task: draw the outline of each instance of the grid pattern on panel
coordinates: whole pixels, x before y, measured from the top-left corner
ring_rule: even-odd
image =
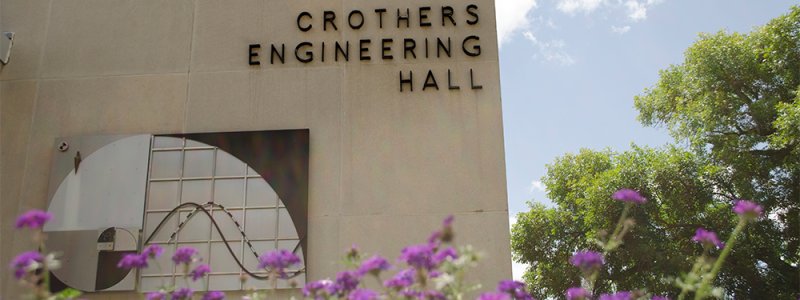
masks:
[[[149,268],[140,272],[140,291],[158,290],[163,285],[187,286],[186,281],[181,278],[185,270],[175,267],[170,259],[176,248],[187,246],[197,249],[204,263],[209,264],[212,271],[204,280],[189,283],[189,287],[195,290],[233,290],[269,288],[269,282],[252,279],[242,282],[241,277],[246,274],[239,267],[223,241],[223,236],[237,257],[248,270],[259,275],[267,275],[266,271],[257,269],[258,261],[253,252],[262,253],[278,249],[294,250],[300,241],[286,208],[266,181],[243,162],[216,147],[183,138],[155,136],[151,148],[150,169],[145,214],[145,240],[152,235],[155,228],[173,209],[183,203],[192,202],[202,205],[209,211],[220,228],[222,236],[217,231],[208,216],[192,207],[182,208],[170,218],[153,237],[150,244],[158,244],[165,248],[165,252],[157,261],[156,268]],[[297,284],[304,285],[305,275],[294,278]],[[279,288],[289,287],[284,284],[279,284]],[[299,250],[297,256],[304,257]],[[306,263],[301,262],[301,270]]]

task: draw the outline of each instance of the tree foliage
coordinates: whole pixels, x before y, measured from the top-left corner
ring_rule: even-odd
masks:
[[[544,181],[550,198],[556,205],[552,208],[534,204],[529,212],[520,214],[511,234],[515,260],[531,264],[524,277],[538,297],[560,296],[568,288],[579,284],[578,273],[566,261],[575,250],[594,247],[590,240],[601,235],[614,224],[623,207],[608,197],[618,188],[627,187],[642,191],[651,201],[632,212],[638,224],[626,239],[623,247],[608,258],[608,267],[596,288],[601,291],[647,287],[653,293],[675,293],[676,289],[667,279],[687,271],[700,248],[689,240],[698,227],[705,227],[727,236],[736,220],[729,210],[734,199],[752,199],[764,205],[768,216],[748,229],[716,283],[737,298],[791,298],[800,293],[800,107],[800,7],[792,7],[789,12],[746,34],[721,32],[703,35],[686,51],[684,62],[661,71],[659,81],[634,99],[640,121],[647,126],[665,126],[680,146],[667,146],[657,149],[636,147],[624,152],[582,150],[577,154],[567,154],[549,165]]]

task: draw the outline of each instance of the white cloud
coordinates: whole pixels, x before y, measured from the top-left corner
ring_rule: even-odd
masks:
[[[647,18],[647,10],[656,4],[660,4],[664,0],[641,0],[643,1],[635,0],[626,0],[624,4],[627,10],[627,14],[630,19],[635,22],[642,21]]]
[[[624,3],[628,11],[628,17],[635,22],[647,19],[647,8],[645,3],[641,3],[637,1],[633,0],[629,0]]]
[[[530,41],[534,43],[537,43],[538,41],[536,37],[535,37],[531,31],[524,31],[523,34],[524,37]]]
[[[611,10],[624,9],[629,20],[636,22],[646,20],[648,9],[655,5],[662,3],[664,0],[584,0],[557,0],[556,7],[559,11],[570,15],[574,15],[581,12],[585,14],[589,14],[594,12],[600,8],[605,7]]]
[[[603,5],[603,0],[558,0],[557,9],[565,13],[570,14],[574,14],[578,12],[582,12],[587,14],[592,12],[598,8],[602,3]]]
[[[632,26],[613,26],[612,24],[611,28],[612,32],[616,33],[621,35],[626,33],[630,31],[631,27]]]
[[[495,0],[495,4],[497,25],[498,42],[500,46],[505,42],[507,42],[512,34],[520,30],[525,29],[530,27],[530,21],[528,17],[529,12],[537,7],[537,0]]]
[[[523,32],[523,36],[530,41],[533,45],[537,47],[537,52],[534,56],[534,58],[547,62],[557,63],[563,66],[568,66],[572,65],[576,62],[564,49],[566,45],[563,40],[540,41],[529,31]],[[530,191],[533,192],[533,186]]]
[[[530,193],[532,193],[536,191],[543,192],[545,191],[545,186],[542,181],[536,180],[531,182]]]

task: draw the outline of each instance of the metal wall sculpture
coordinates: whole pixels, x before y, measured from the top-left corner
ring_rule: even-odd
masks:
[[[174,269],[169,259],[172,251],[181,246],[191,246],[197,249],[212,271],[206,280],[197,282],[192,288],[198,290],[238,290],[252,288],[268,288],[265,270],[257,270],[257,255],[275,249],[289,249],[303,258],[303,266],[288,273],[301,285],[305,280],[305,258],[307,225],[309,130],[271,131],[154,135],[98,136],[57,139],[56,144],[50,186],[48,211],[54,214],[56,220],[45,226],[51,248],[64,254],[63,267],[52,274],[63,285],[87,291],[136,290],[145,291],[154,290],[165,284],[185,284],[176,278],[182,270]],[[139,272],[117,269],[116,264],[124,254],[140,251],[147,244],[159,244],[167,250],[157,265]],[[244,282],[239,279],[246,274],[253,279]]]

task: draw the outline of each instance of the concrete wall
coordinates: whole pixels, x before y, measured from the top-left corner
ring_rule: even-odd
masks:
[[[18,252],[32,248],[25,233],[11,229],[15,215],[30,208],[45,208],[53,142],[56,137],[97,134],[202,132],[310,128],[311,136],[308,263],[309,280],[333,276],[340,267],[335,263],[350,244],[358,244],[363,251],[394,257],[404,245],[422,242],[447,214],[456,215],[457,243],[473,245],[487,254],[475,276],[489,289],[499,280],[511,276],[498,61],[493,4],[492,0],[460,1],[390,1],[358,0],[326,1],[226,0],[0,0],[0,30],[17,32],[10,64],[0,67],[0,209],[2,213],[0,237],[0,260],[4,265]],[[399,59],[403,52],[396,39],[393,60],[380,59],[379,38],[453,37],[452,58]],[[301,41],[353,42],[350,62],[297,62],[293,57],[294,45]],[[286,43],[286,65],[268,65],[269,43]],[[480,36],[481,56],[473,57],[461,53],[461,39],[468,35]],[[367,23],[360,31],[346,28],[346,14],[355,8],[364,11]],[[0,298],[14,299],[19,291],[7,271],[3,271]],[[395,8],[411,8],[411,28],[396,29],[393,16]],[[457,26],[442,27],[437,8],[445,5],[454,7]],[[337,12],[338,31],[321,31],[323,9]],[[414,71],[414,92],[399,92],[398,72]],[[294,24],[300,11],[312,12],[314,29],[302,33]],[[247,65],[247,45],[261,42],[261,67]],[[358,39],[372,39],[371,61],[358,61]],[[416,8],[431,5],[431,27],[419,28]],[[476,3],[481,20],[475,25],[466,24],[465,6]],[[421,91],[424,76],[431,69],[441,89]],[[372,23],[376,7],[388,9],[383,30]],[[462,89],[448,90],[446,75],[449,68]],[[469,69],[482,89],[469,88]],[[106,294],[92,298],[133,298],[125,294]]]

